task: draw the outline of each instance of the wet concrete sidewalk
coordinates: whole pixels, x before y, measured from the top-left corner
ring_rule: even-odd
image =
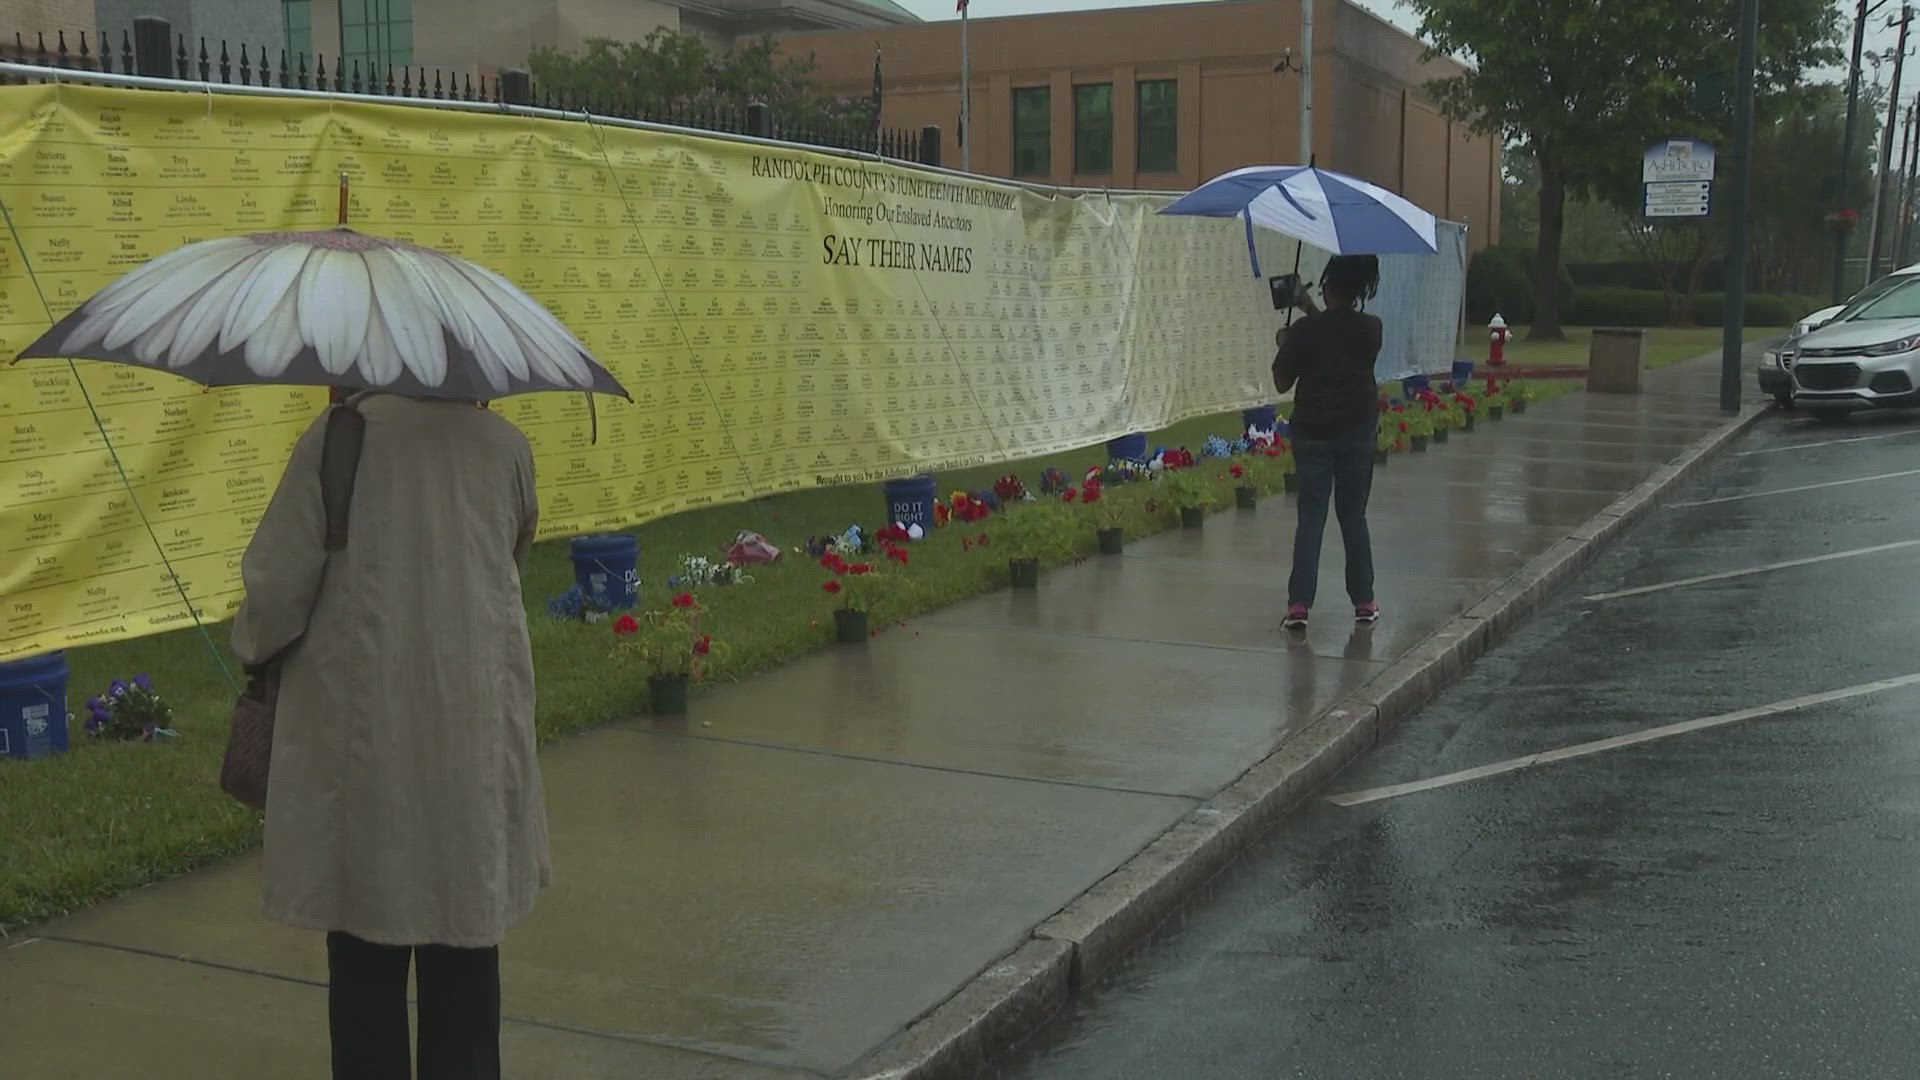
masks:
[[[1698,361],[1651,374],[1641,398],[1571,396],[1393,463],[1378,475],[1371,514],[1385,621],[1359,630],[1344,618],[1338,533],[1330,525],[1319,621],[1303,640],[1278,631],[1293,518],[1290,499],[1212,517],[1203,532],[1167,534],[1132,545],[1126,555],[1047,574],[1037,594],[991,593],[856,649],[824,653],[698,700],[691,723],[614,723],[543,752],[558,883],[503,948],[507,1074],[519,1078],[836,1076],[1028,938],[1031,930],[1325,710],[1716,426],[1714,363]],[[324,960],[321,938],[262,920],[257,856],[157,885],[35,929],[0,952],[3,1073],[32,1080],[233,1076],[306,1078],[326,1075]]]

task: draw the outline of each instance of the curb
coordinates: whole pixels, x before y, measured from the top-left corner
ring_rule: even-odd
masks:
[[[1695,472],[1771,410],[1755,404],[1713,431],[1526,565],[1493,592],[1437,630],[1405,656],[1345,698],[1032,931],[1029,939],[965,984],[961,989],[845,1072],[862,1080],[941,1080],[975,1076],[999,1048],[1045,1021],[1072,993],[1116,962],[1268,828],[1375,742],[1381,727],[1403,718],[1456,677],[1651,508],[1666,491]]]

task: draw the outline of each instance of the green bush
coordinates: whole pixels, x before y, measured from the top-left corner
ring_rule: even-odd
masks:
[[[1656,327],[1669,325],[1667,300],[1661,291],[1607,287],[1591,287],[1576,290],[1573,302],[1563,313],[1563,321],[1569,325],[1636,327]],[[1751,327],[1776,327],[1787,326],[1819,305],[1800,307],[1808,298],[1793,298],[1764,294],[1748,294],[1744,325]],[[1723,293],[1701,293],[1696,296],[1691,311],[1694,325],[1710,327],[1722,325],[1725,298]]]
[[[1534,311],[1533,288],[1524,253],[1509,248],[1489,247],[1476,254],[1469,264],[1465,287],[1468,320],[1475,325],[1484,325],[1498,313],[1512,326],[1531,322]]]

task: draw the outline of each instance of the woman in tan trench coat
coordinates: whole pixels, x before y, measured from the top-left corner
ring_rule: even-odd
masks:
[[[409,959],[417,961],[420,1080],[472,1080],[499,1076],[498,944],[550,879],[543,795],[535,754],[533,669],[518,569],[536,535],[537,501],[531,451],[523,434],[502,417],[473,405],[376,394],[355,399],[367,421],[344,551],[326,555],[320,479],[324,418],[303,436],[243,560],[245,595],[232,640],[243,665],[283,658],[265,835],[265,912],[274,919],[328,933],[334,1077],[375,1080],[410,1076],[406,996]]]

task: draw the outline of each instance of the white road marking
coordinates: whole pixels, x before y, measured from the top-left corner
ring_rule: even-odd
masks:
[[[1707,729],[1920,684],[1920,672],[1771,703],[1742,710],[1650,728],[1628,734],[1587,742],[1412,782],[1355,791],[1329,797],[1328,801],[1338,806],[1349,807],[1441,788],[1479,779]]]
[[[1732,579],[1780,570],[1919,546],[1920,540],[1909,540],[1826,554],[1819,556],[1718,573],[1607,593],[1589,595],[1583,598],[1588,601],[1604,601],[1712,582]]]
[[[1767,455],[1807,449],[1904,437],[1920,434],[1920,427],[1914,429],[1890,433],[1819,441],[1741,452],[1735,455],[1741,457]]]
[[[1702,500],[1671,503],[1670,508],[1676,509],[1717,505],[1757,498],[1803,492],[1920,475],[1920,469],[1916,469],[1849,479],[1754,492],[1733,496]]]

